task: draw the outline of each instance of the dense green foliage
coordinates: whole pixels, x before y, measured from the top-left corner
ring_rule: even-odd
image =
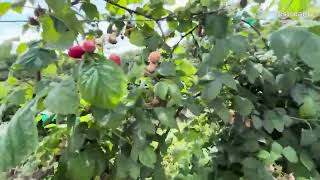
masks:
[[[46,0],[47,7],[35,8],[35,15],[23,28],[36,28],[41,36],[41,41],[21,42],[16,49],[12,47],[16,39],[5,41],[0,47],[0,173],[0,179],[26,178],[68,180],[113,179],[168,179],[261,180],[286,179],[313,180],[320,179],[320,84],[320,37],[319,10],[312,7],[312,0],[298,0],[293,2],[289,0],[273,1],[268,8],[258,9],[265,0],[242,0],[234,6],[223,0],[190,0],[185,6],[170,10],[175,0],[100,0],[105,7],[105,12],[98,11],[97,5],[89,0],[78,1],[62,0]],[[122,54],[121,66],[108,59],[109,51],[105,46],[113,46],[116,36],[118,41],[125,39],[142,49]],[[80,43],[85,39],[94,39],[97,45],[96,53],[86,53],[82,59],[71,59],[65,51],[74,44]],[[276,5],[281,13],[311,12],[314,16],[304,17],[291,16],[289,21],[281,17],[266,21],[260,11],[267,11]],[[0,17],[10,10],[21,12],[27,0],[21,0],[14,3],[0,1]],[[146,69],[151,51],[159,51],[162,55],[155,72]],[[99,22],[109,22],[109,29],[100,29]],[[29,1],[35,6],[37,2]]]

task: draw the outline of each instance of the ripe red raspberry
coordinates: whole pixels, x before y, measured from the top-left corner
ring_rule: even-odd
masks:
[[[68,52],[68,55],[73,58],[78,58],[76,59],[82,58],[82,57],[85,52],[81,46],[77,45],[72,47],[71,47]]]

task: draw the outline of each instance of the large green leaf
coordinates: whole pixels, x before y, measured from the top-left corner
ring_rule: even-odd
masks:
[[[239,112],[242,116],[246,116],[250,114],[254,108],[254,106],[251,101],[243,97],[237,96],[234,99],[234,104],[235,110]]]
[[[169,87],[167,83],[165,82],[167,81],[161,81],[163,82],[159,82],[155,85],[154,90],[156,92],[154,92],[156,96],[158,96],[160,99],[165,100],[167,96],[169,89]]]
[[[35,48],[31,48],[21,56],[19,58],[17,64],[19,69],[21,65],[22,67],[22,68],[28,71],[32,71],[32,72],[41,70],[41,69],[46,67],[50,64],[57,60],[57,56],[54,50],[50,50],[38,47],[33,47]]]
[[[315,166],[314,162],[310,156],[307,152],[304,151],[300,153],[300,160],[303,165],[310,171],[315,167]]]
[[[131,41],[129,42],[137,46],[144,46],[145,44],[145,37],[142,32],[138,30],[135,30],[131,32],[129,40]]]
[[[161,63],[159,68],[157,70],[158,73],[163,76],[174,76],[176,75],[175,66],[173,63],[169,62],[164,62],[162,63]]]
[[[302,129],[301,131],[301,135],[300,142],[301,146],[308,146],[314,144],[312,143],[316,143],[318,138],[317,137],[316,133],[311,130],[306,129]]]
[[[231,51],[232,50],[236,55],[240,56],[244,55],[248,52],[249,46],[247,39],[248,38],[242,37],[244,36],[235,35],[227,39],[228,43],[229,46]]]
[[[217,38],[221,38],[225,37],[228,31],[229,18],[227,16],[223,15],[215,15],[215,14],[206,17],[205,28],[205,32],[210,36],[214,36]]]
[[[78,153],[65,153],[61,158],[61,162],[59,163],[58,170],[55,175],[55,179],[67,179],[65,178],[72,180],[88,180],[100,175],[105,169],[107,158],[106,160],[106,155],[102,150],[97,147],[90,147],[85,149],[85,150]]]
[[[118,16],[124,15],[126,11],[125,10],[114,5],[110,3],[107,3],[106,9],[111,13]],[[128,2],[127,0],[119,0],[117,1],[116,1],[118,5],[120,5],[126,7]]]
[[[230,122],[232,118],[230,113],[228,109],[228,108],[224,107],[226,106],[224,105],[222,100],[218,99],[212,102],[212,105],[214,109],[217,114],[225,123],[229,123]]]
[[[154,164],[155,164],[157,160],[157,156],[153,148],[149,147],[148,147],[143,150],[139,152],[139,159],[142,164],[148,167],[153,168],[154,168]]]
[[[279,10],[284,13],[291,12],[299,12],[307,10],[307,9],[310,5],[311,0],[280,0],[279,3]]]
[[[307,31],[306,28],[296,27],[289,27],[291,28],[286,28],[276,32],[272,34],[270,40],[270,44],[275,53],[279,58],[283,58],[285,55],[289,54],[300,59],[309,66],[316,70],[320,70],[320,63],[316,60],[320,58],[320,37],[314,34]]]
[[[11,7],[11,3],[9,2],[0,2],[0,17],[6,13],[10,8]]]
[[[128,158],[122,155],[123,156],[118,157],[116,161],[117,170],[116,173],[117,179],[122,178],[122,179],[126,179],[128,176],[132,178],[133,179],[137,179],[140,174],[140,167],[138,163],[134,161],[130,158]]]
[[[301,107],[300,105],[299,111],[299,115],[304,118],[313,118],[317,115],[317,111],[316,106],[314,99],[310,96],[306,96],[304,99],[303,105]]]
[[[99,18],[99,13],[97,8],[94,4],[86,2],[87,3],[83,3],[81,7],[84,11],[86,14],[90,19]]]
[[[222,87],[222,83],[218,80],[214,80],[212,81],[205,85],[205,86],[201,93],[202,98],[209,102],[210,101],[216,98],[220,92]]]
[[[272,122],[272,125],[277,131],[282,132],[284,129],[285,122],[283,118],[285,117],[275,111],[273,111],[269,110],[264,113],[264,121],[268,121]]]
[[[36,125],[34,120],[36,112],[34,110],[37,101],[33,100],[17,111],[8,124],[4,124],[0,129],[0,152],[1,156],[0,167],[0,172],[5,171],[9,168],[11,168],[17,165],[27,158],[36,148],[38,143],[38,134]]]
[[[176,110],[174,108],[170,107],[168,108],[158,107],[154,109],[154,110],[160,122],[164,125],[170,128],[175,128],[177,127],[177,123],[175,117]]]
[[[75,82],[70,78],[68,78],[61,82],[52,89],[44,101],[44,103],[47,109],[52,112],[59,114],[67,115],[68,114],[75,114],[79,111],[78,110],[80,99],[77,91]]]
[[[45,16],[40,18],[40,23],[41,21],[43,32],[42,30],[42,35],[43,39],[47,42],[49,47],[63,49],[65,49],[71,46],[76,37],[74,32],[72,31],[68,31],[67,28],[64,23],[56,18],[48,16]]]
[[[81,70],[80,74],[79,83],[79,87],[82,98],[88,102],[98,107],[103,108],[114,108],[127,94],[127,80],[125,75],[121,68],[112,62],[107,60],[102,56],[101,56],[99,60],[88,65]]]
[[[46,1],[48,5],[54,12],[52,15],[57,18],[61,21],[71,30],[75,33],[83,33],[83,31],[82,22],[77,19],[76,12],[71,9],[71,6],[70,1],[66,0],[46,0]]]
[[[298,158],[295,150],[290,146],[289,146],[285,148],[284,148],[282,152],[283,155],[287,158],[289,162],[295,163],[298,162]]]

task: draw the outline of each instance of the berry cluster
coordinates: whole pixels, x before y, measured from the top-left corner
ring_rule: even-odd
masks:
[[[95,41],[91,40],[85,40],[82,45],[77,45],[70,48],[69,47],[68,53],[69,57],[71,57],[77,59],[81,59],[85,53],[94,53],[96,46]],[[121,65],[121,58],[117,54],[113,53],[109,56],[109,59],[113,61],[115,63],[119,65]]]
[[[158,51],[154,51],[150,53],[148,57],[149,66],[148,64],[147,69],[147,70],[149,73],[153,73],[156,69],[158,65],[158,63],[161,57],[161,55]]]

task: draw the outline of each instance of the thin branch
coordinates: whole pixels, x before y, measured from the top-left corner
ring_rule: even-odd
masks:
[[[196,46],[197,50],[200,50],[200,46],[193,33],[191,33],[193,39]],[[202,62],[202,58],[200,54],[197,52],[197,57],[199,58],[200,62]]]
[[[288,116],[291,118],[295,120],[306,121],[320,122],[320,119],[305,119],[296,117]]]
[[[192,13],[191,16],[194,17],[198,16],[205,15],[217,14],[223,11],[225,9],[218,9],[216,10],[205,12]]]
[[[264,44],[267,49],[271,49],[270,48],[268,45],[267,40],[263,37],[261,33],[255,26],[251,25],[251,23],[249,23],[249,22],[245,20],[241,20],[242,22],[250,26],[258,35],[258,37],[259,35]]]
[[[106,2],[117,7],[125,10],[131,14],[133,13],[134,14],[140,15],[152,20],[156,21],[156,19],[149,15],[133,10],[123,6],[116,3],[111,0],[105,0]]]
[[[170,54],[170,57],[172,57],[175,50],[179,45],[182,40],[189,35],[192,34],[195,29],[198,28],[199,25],[195,25],[197,26],[193,27],[190,31],[183,35],[181,37],[178,42],[174,45]]]
[[[127,143],[130,145],[132,145],[132,143],[127,139],[123,137],[119,134],[117,132],[113,131],[112,133],[118,137],[118,138]]]
[[[36,74],[36,80],[37,82],[41,81],[42,78],[41,71],[37,71]]]
[[[166,38],[166,37],[160,22],[158,21],[156,21],[157,24],[160,30],[162,37],[165,42]]]

